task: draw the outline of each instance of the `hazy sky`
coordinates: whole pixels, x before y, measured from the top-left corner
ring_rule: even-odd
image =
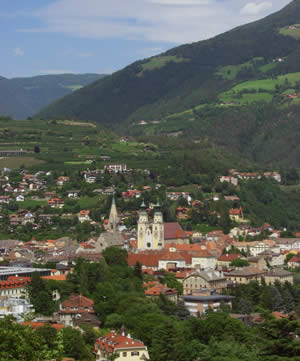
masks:
[[[0,60],[0,75],[7,77],[27,76],[67,72],[80,73],[86,72],[109,73],[121,68],[136,60],[157,54],[180,44],[206,39],[237,26],[263,17],[278,10],[290,2],[289,0],[102,0],[0,0],[0,37],[2,48]]]

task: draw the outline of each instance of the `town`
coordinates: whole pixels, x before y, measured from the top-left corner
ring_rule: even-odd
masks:
[[[138,279],[145,298],[157,305],[162,302],[176,314],[178,308],[182,308],[183,320],[191,317],[206,319],[211,312],[226,312],[233,320],[239,320],[247,326],[264,322],[263,314],[258,311],[259,304],[240,294],[241,286],[246,294],[253,285],[261,293],[270,292],[269,298],[260,302],[277,319],[299,318],[300,232],[291,234],[284,228],[279,229],[266,222],[259,226],[253,226],[244,213],[245,204],[241,201],[236,192],[240,182],[282,182],[279,172],[245,173],[230,169],[227,176],[218,176],[221,192],[204,197],[202,192],[176,191],[165,185],[151,182],[145,185],[131,183],[136,171],[127,167],[126,163],[109,163],[108,159],[103,169],[87,169],[76,174],[58,175],[51,171],[3,170],[1,178],[1,233],[8,238],[0,240],[0,317],[12,316],[21,324],[36,330],[42,327],[53,327],[57,332],[66,328],[87,332],[87,327],[92,329],[95,334],[93,349],[89,352],[98,361],[110,360],[116,354],[120,360],[150,359],[153,354],[152,346],[149,354],[146,342],[134,338],[127,332],[126,320],[115,312],[105,309],[105,304],[112,301],[107,290],[101,292],[100,282],[98,292],[91,292],[88,286],[81,283],[81,277],[88,277],[84,282],[91,283],[90,277],[101,280],[104,264],[110,267],[119,263],[133,270]],[[76,349],[69,353],[75,359],[85,357]],[[150,177],[150,171],[143,170],[144,177]],[[229,184],[231,188],[231,195],[225,195]],[[98,289],[97,282],[89,287]],[[99,189],[99,185],[108,185]]]

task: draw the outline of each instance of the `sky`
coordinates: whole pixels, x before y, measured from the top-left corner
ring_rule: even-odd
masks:
[[[2,48],[0,60],[0,75],[8,78],[49,74],[72,73],[112,73],[137,60],[156,55],[178,45],[206,39],[228,30],[236,26],[256,20],[279,10],[291,0],[0,0],[0,39]]]

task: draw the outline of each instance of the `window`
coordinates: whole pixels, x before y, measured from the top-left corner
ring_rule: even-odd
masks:
[[[123,352],[122,355],[123,357],[127,357],[127,352]]]
[[[131,356],[139,356],[139,352],[135,351],[133,351],[132,353],[131,351]]]
[[[148,249],[149,248],[151,248],[151,243],[149,241],[147,244]]]

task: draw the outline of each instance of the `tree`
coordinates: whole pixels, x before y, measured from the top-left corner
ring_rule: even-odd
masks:
[[[48,349],[48,345],[44,341],[40,334],[38,333],[29,326],[23,326],[15,322],[12,316],[0,319],[0,352],[1,360],[10,361],[38,361],[42,360],[49,361],[60,354],[56,349]]]
[[[137,261],[134,268],[134,275],[138,278],[142,280],[143,278],[142,270],[142,266],[140,262]]]
[[[107,264],[111,266],[112,265],[127,265],[127,259],[128,255],[126,250],[124,249],[119,248],[115,247],[107,247],[102,253],[103,256]]]
[[[41,279],[39,272],[33,272],[31,280],[27,287],[29,295],[30,300],[34,307],[36,313],[40,313],[44,315],[51,315],[55,310],[55,303],[52,298],[52,292],[47,288],[47,284],[45,280]]]
[[[247,260],[241,259],[235,259],[231,262],[231,266],[238,267],[245,267],[249,266],[249,264]]]
[[[65,351],[65,356],[75,358],[76,360],[85,361],[94,360],[93,355],[92,353],[87,346],[84,341],[80,331],[72,328],[71,327],[67,327],[62,330],[63,339],[63,343]]]

